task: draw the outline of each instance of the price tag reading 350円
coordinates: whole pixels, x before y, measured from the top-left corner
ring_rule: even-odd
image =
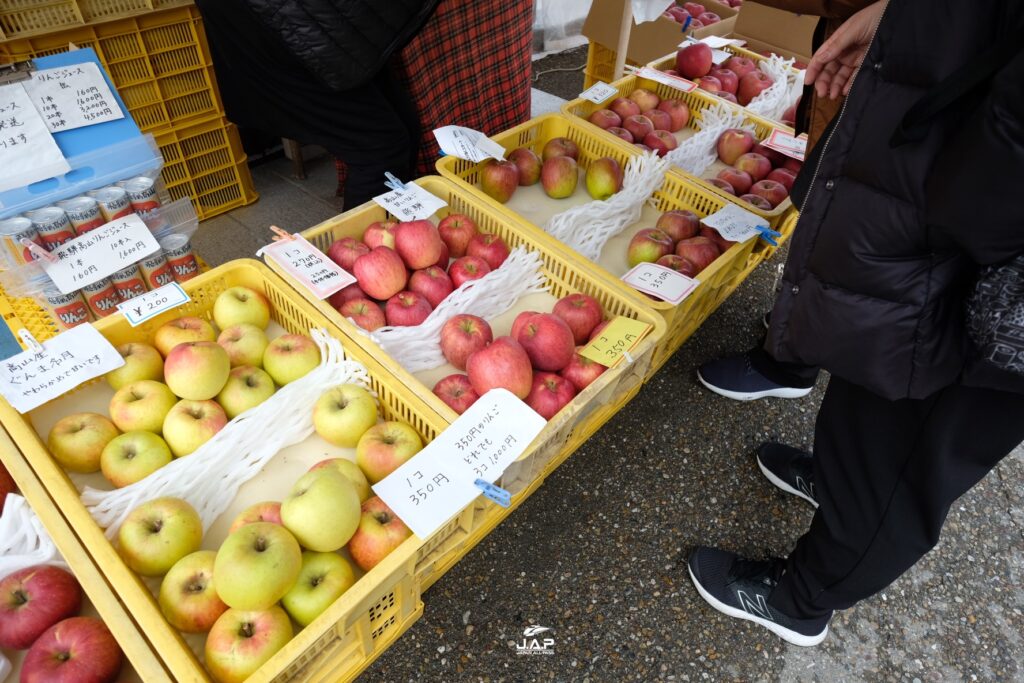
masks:
[[[615,367],[632,351],[651,330],[651,326],[646,323],[621,316],[614,319],[591,341],[580,351],[580,355],[609,368]]]
[[[640,263],[622,276],[622,280],[640,292],[656,297],[671,304],[676,305],[684,300],[699,285],[699,281],[660,265],[652,263]]]

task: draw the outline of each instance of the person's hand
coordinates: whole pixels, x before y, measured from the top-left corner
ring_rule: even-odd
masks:
[[[880,0],[853,15],[832,34],[813,55],[805,74],[805,85],[813,85],[819,97],[828,97],[835,99],[842,95],[848,95],[852,82],[852,76],[863,61],[875,29],[885,8],[886,0]]]

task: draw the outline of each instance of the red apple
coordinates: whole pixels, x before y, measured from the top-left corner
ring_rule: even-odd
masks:
[[[1,462],[0,465],[0,513],[2,513],[5,500],[7,495],[16,491],[16,486],[12,478]]]
[[[788,192],[792,192],[792,187],[796,179],[796,173],[788,169],[780,167],[772,170],[766,177],[767,180],[772,180],[782,184]]]
[[[749,193],[765,198],[771,205],[773,209],[783,202],[788,196],[788,190],[783,184],[774,180],[764,179],[753,184]]]
[[[551,158],[559,156],[565,156],[578,161],[579,151],[577,144],[569,138],[561,137],[557,137],[548,141],[543,148],[541,156],[542,160],[546,161]]]
[[[621,117],[613,111],[609,109],[600,109],[594,111],[588,118],[589,122],[603,129],[620,126],[622,121]]]
[[[351,272],[353,264],[358,257],[364,254],[369,253],[370,249],[367,245],[356,239],[351,237],[345,237],[332,243],[328,249],[327,255],[336,263],[347,271]]]
[[[642,143],[635,143],[636,147],[643,152],[652,152],[653,150],[648,146]]]
[[[696,18],[703,14],[706,10],[705,6],[699,3],[693,2],[683,2],[683,8],[692,16]]]
[[[666,130],[655,130],[644,137],[644,143],[658,154],[659,157],[663,157],[671,151],[678,147],[678,141],[674,135]]]
[[[749,58],[736,55],[731,57],[724,62],[723,68],[730,70],[736,75],[738,79],[742,79],[747,74],[757,70],[756,64]]]
[[[713,67],[708,75],[717,78],[721,85],[721,90],[735,94],[738,87],[738,78],[736,74],[729,69],[717,67]]]
[[[528,186],[536,184],[540,180],[541,161],[540,157],[532,150],[528,148],[517,148],[509,154],[508,159],[516,165],[519,171],[519,186]]]
[[[119,646],[107,627],[100,619],[89,617],[72,617],[55,624],[34,643],[22,662],[20,678],[20,683],[111,683],[117,679],[122,665],[122,654]]]
[[[634,140],[643,140],[647,134],[654,131],[654,126],[650,119],[641,114],[628,117],[624,120],[623,127],[633,136]]]
[[[590,335],[588,341],[591,341],[597,337],[601,332],[610,322],[609,320],[604,320],[596,326]]]
[[[573,331],[561,318],[553,314],[539,313],[529,318],[520,330],[516,340],[520,343],[527,354],[534,368],[545,371],[556,372],[562,369],[571,361],[575,346]]]
[[[665,12],[670,15],[674,21],[681,24],[685,23],[685,21],[690,15],[684,8],[676,5],[672,5]]]
[[[0,580],[0,647],[12,649],[26,649],[45,631],[58,622],[77,614],[81,606],[82,591],[75,577],[63,569],[52,566],[41,565],[21,569]]]
[[[525,311],[518,314],[514,320],[511,327],[510,336],[513,338],[518,338],[520,332],[527,322],[530,317],[539,313],[538,311]]]
[[[340,307],[339,312],[342,316],[352,319],[359,327],[368,331],[372,331],[386,324],[385,314],[379,305],[370,299],[362,298],[348,300]]]
[[[395,249],[410,270],[422,269],[436,264],[441,256],[445,245],[436,227],[429,220],[417,220],[398,224],[395,234]]]
[[[736,191],[731,184],[719,178],[711,178],[705,180],[727,194],[736,195]]]
[[[676,246],[676,254],[692,262],[697,267],[698,273],[720,256],[719,250],[713,241],[705,237],[697,236],[680,241]]]
[[[672,119],[668,112],[666,112],[660,109],[653,109],[646,112],[644,115],[648,117],[654,126],[655,130],[659,130],[670,131],[672,124]]]
[[[661,70],[663,71],[661,72],[674,77],[681,78],[681,76],[679,73],[676,69],[672,68],[673,69],[669,69]]]
[[[607,368],[603,365],[583,356],[579,353],[583,346],[577,348],[573,358],[567,366],[561,370],[559,374],[570,382],[575,388],[577,392],[581,392],[601,375]]]
[[[735,168],[725,168],[718,173],[717,178],[723,180],[731,186],[736,194],[743,194],[747,193],[754,182],[749,173]]]
[[[365,293],[357,283],[348,286],[331,295],[328,299],[328,303],[336,309],[340,309],[343,304],[348,301],[357,298],[367,298]]]
[[[689,28],[691,32],[704,27],[703,23],[697,19],[693,18],[690,23]]]
[[[364,231],[363,241],[370,250],[380,246],[394,247],[394,231],[398,224],[397,222],[389,221],[378,221],[370,224]]]
[[[501,237],[495,234],[487,233],[480,233],[473,237],[468,244],[466,255],[478,257],[485,261],[491,270],[495,270],[501,266],[510,254],[509,248]]]
[[[707,11],[697,16],[697,20],[701,22],[704,26],[708,26],[721,21],[721,17],[715,13]]]
[[[736,161],[734,165],[736,169],[746,171],[750,176],[754,182],[764,179],[772,169],[771,163],[764,157],[758,154],[752,152],[741,155]]]
[[[432,391],[437,396],[447,405],[459,415],[465,412],[479,397],[467,375],[460,373],[456,373],[444,377],[435,384]]]
[[[678,272],[689,277],[693,277],[697,274],[698,270],[696,266],[686,258],[673,254],[669,254],[658,259],[657,264]]]
[[[770,202],[762,196],[750,193],[739,196],[741,200],[750,204],[756,208],[765,211],[769,211],[773,208]]]
[[[365,571],[369,571],[413,534],[383,500],[375,495],[362,503],[360,520],[357,529],[348,544],[349,551],[356,564]]]
[[[768,159],[774,169],[781,166],[787,157],[777,150],[767,147],[759,142],[753,147],[750,151],[761,155]]]
[[[699,88],[712,93],[716,93],[722,90],[722,83],[715,77],[707,74],[706,76],[699,78],[697,82]]]
[[[564,156],[555,156],[546,160],[543,164],[541,174],[541,183],[544,191],[549,197],[557,199],[567,198],[575,192],[579,180],[578,163],[570,157]]]
[[[671,238],[673,242],[697,235],[700,227],[700,220],[696,213],[686,210],[670,210],[660,216],[655,226]]]
[[[629,266],[633,267],[643,262],[654,262],[660,257],[672,252],[674,244],[673,240],[666,233],[654,228],[647,228],[639,231],[633,236],[627,249],[627,259]]]
[[[635,102],[624,97],[618,97],[611,102],[609,109],[619,116],[622,121],[629,117],[635,115],[639,115],[641,112],[639,105]]]
[[[427,299],[421,294],[411,291],[402,291],[391,297],[385,305],[385,315],[388,326],[414,326],[419,325],[425,321],[433,309]]]
[[[551,419],[564,407],[571,402],[576,393],[576,388],[569,380],[557,374],[549,372],[539,372],[534,375],[532,386],[526,401],[531,408],[547,420]]]
[[[798,100],[783,112],[780,118],[781,122],[792,127],[795,126],[796,113],[799,106],[799,97]]]
[[[520,174],[518,166],[513,161],[505,160],[487,159],[480,168],[480,186],[483,192],[500,203],[506,203],[511,197],[520,183]]]
[[[774,81],[760,70],[754,70],[741,77],[739,83],[736,94],[739,104],[746,106],[758,95],[763,91],[771,87]]]
[[[676,70],[684,77],[691,80],[708,75],[713,63],[711,47],[704,43],[698,42],[678,50],[676,57]]]
[[[701,225],[700,236],[704,237],[712,241],[718,249],[720,253],[723,253],[736,244],[736,242],[725,239],[718,231],[705,225]]]
[[[575,344],[581,344],[585,342],[596,325],[603,320],[603,313],[600,303],[592,297],[581,293],[574,293],[561,298],[553,308],[552,313],[563,320],[571,330]]]
[[[787,157],[782,166],[782,168],[788,169],[797,174],[798,174],[802,168],[803,162],[797,159]]]
[[[447,245],[442,242],[442,247],[441,254],[437,261],[434,265],[446,271],[448,267],[450,259],[449,250]]]
[[[713,93],[717,97],[735,104],[738,104],[735,94],[729,92],[720,90]]]
[[[688,106],[682,101],[671,99],[664,100],[658,105],[658,109],[669,114],[671,123],[667,129],[671,132],[677,132],[685,127],[689,121],[690,115]]]
[[[369,253],[359,257],[354,264],[353,273],[361,289],[374,299],[385,300],[404,289],[407,282],[408,275],[404,262],[397,252],[390,248],[381,246],[372,249]]]
[[[465,256],[453,261],[449,269],[448,273],[456,289],[466,282],[479,279],[483,277],[491,271],[486,261],[479,257],[473,256]]]
[[[608,133],[609,132],[619,137],[629,143],[633,143],[634,139],[631,133],[627,130],[623,128],[619,127],[613,127],[608,129]]]
[[[436,308],[454,289],[454,285],[451,279],[443,269],[435,265],[422,270],[415,271],[409,279],[409,290],[423,296],[432,308]]]
[[[521,399],[525,399],[531,391],[533,373],[529,357],[521,345],[512,337],[504,336],[496,339],[487,347],[470,355],[467,361],[467,374],[474,389],[480,397],[493,388],[505,388]]]
[[[656,108],[660,103],[660,97],[653,92],[642,88],[636,88],[627,98],[637,103],[640,108],[641,113],[645,114],[649,111]]]
[[[468,357],[473,353],[484,348],[493,341],[493,332],[487,321],[480,317],[468,314],[460,314],[454,316],[445,322],[440,333],[440,348],[446,360],[460,370],[465,370]]]
[[[729,165],[734,164],[739,157],[749,152],[753,147],[756,141],[752,133],[746,130],[733,128],[725,130],[719,137],[716,148],[718,156],[723,162]]]
[[[442,240],[448,248],[450,257],[457,258],[465,255],[469,240],[478,233],[476,223],[470,218],[462,214],[451,213],[439,222],[437,229]],[[538,165],[538,178],[539,176],[539,163]],[[448,266],[446,262],[442,267]],[[522,172],[519,177],[522,178]]]

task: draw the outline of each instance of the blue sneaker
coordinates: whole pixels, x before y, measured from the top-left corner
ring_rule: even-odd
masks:
[[[801,388],[778,385],[762,375],[752,366],[749,354],[744,354],[707,362],[699,368],[697,374],[699,382],[713,392],[735,400],[746,401],[772,397],[793,399],[807,396],[814,387]]]

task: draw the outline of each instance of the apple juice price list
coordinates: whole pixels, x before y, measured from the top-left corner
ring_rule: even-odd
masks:
[[[49,130],[54,133],[119,119],[124,115],[96,63],[87,63],[38,71],[24,85],[37,109],[43,117]]]
[[[135,214],[110,222],[62,245],[50,253],[54,258],[53,262],[41,261],[42,265],[61,293],[67,294],[97,282],[155,252],[160,248],[146,224]]]
[[[465,413],[415,456],[372,488],[417,536],[425,539],[482,493],[475,483],[478,478],[492,484],[500,477],[506,468],[520,456],[546,425],[546,420],[506,389],[493,389],[475,402]]]
[[[262,248],[257,254],[262,254],[278,263],[289,275],[298,280],[318,298],[322,300],[356,282],[356,278],[340,267],[301,235],[295,234],[289,239],[283,239]]]

